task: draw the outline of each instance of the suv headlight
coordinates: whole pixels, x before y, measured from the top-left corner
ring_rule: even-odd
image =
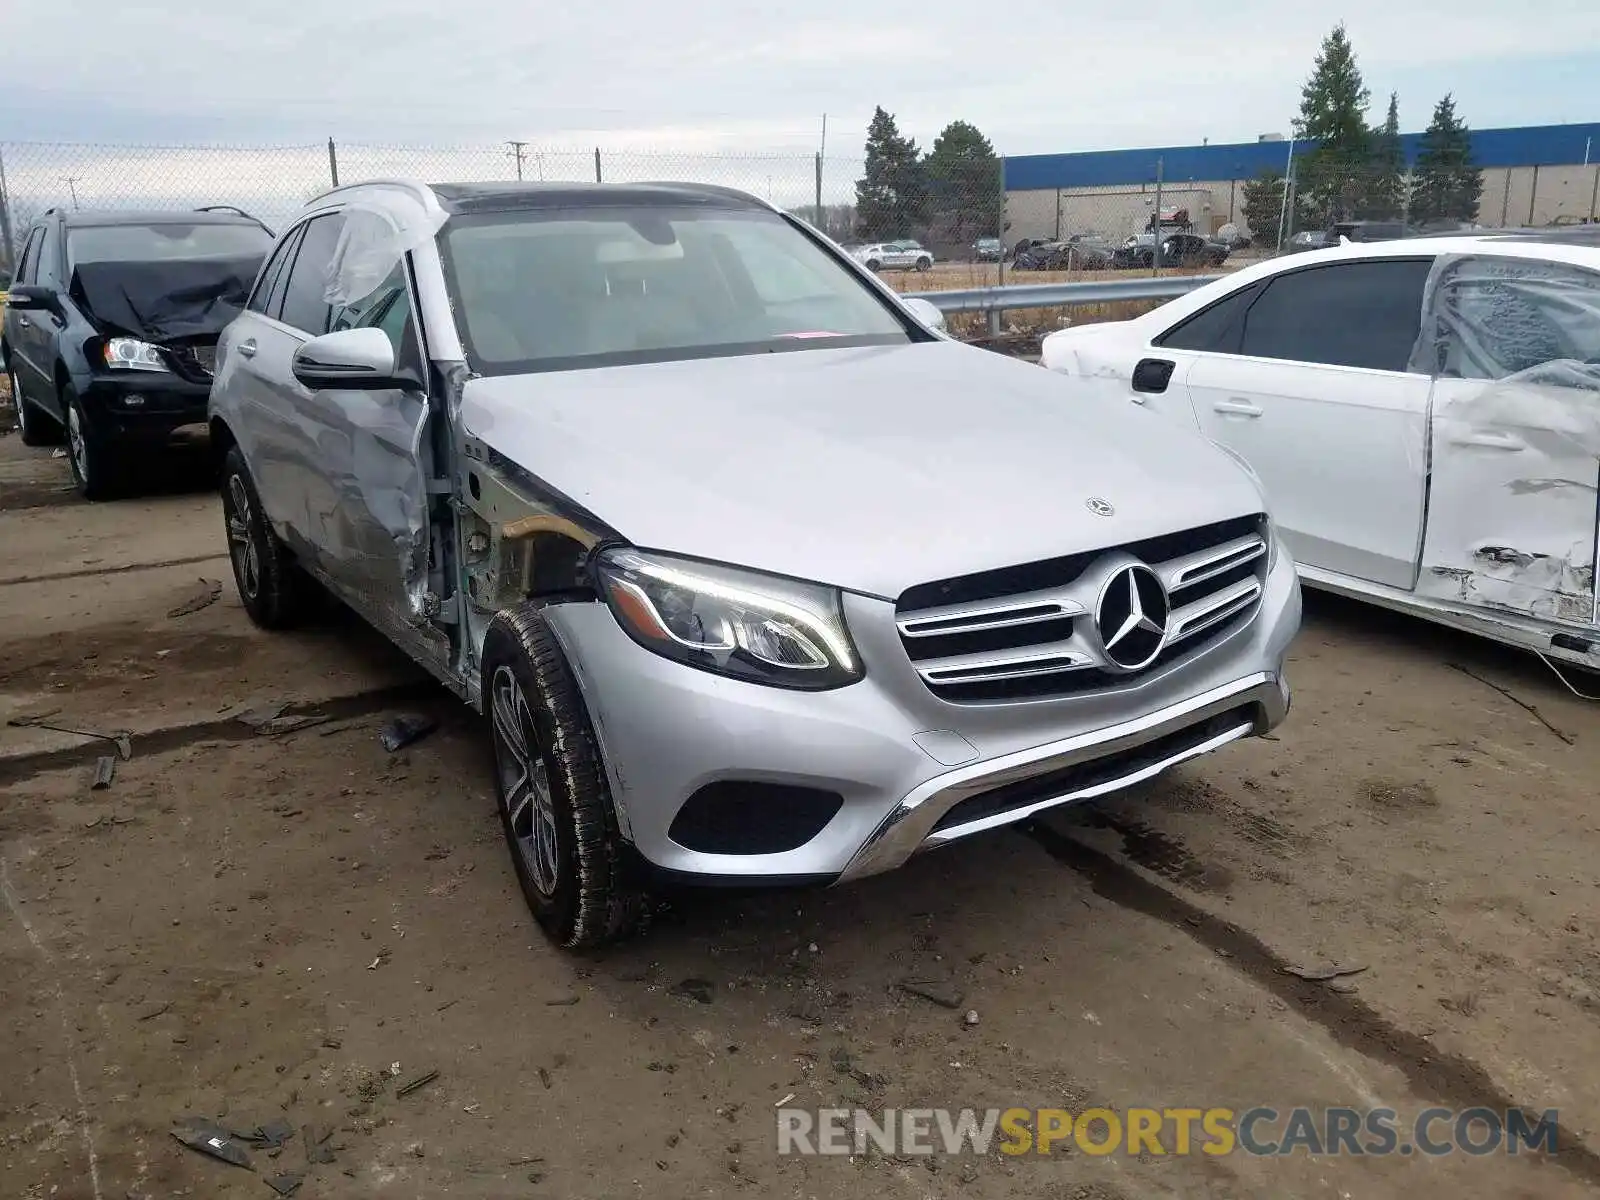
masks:
[[[164,371],[168,369],[157,346],[136,339],[124,337],[115,337],[105,340],[102,352],[105,365],[110,369]]]
[[[801,690],[826,690],[860,680],[863,669],[844,622],[839,590],[744,570],[627,549],[602,552],[595,566],[607,603],[623,628],[642,646],[685,665],[745,681]]]

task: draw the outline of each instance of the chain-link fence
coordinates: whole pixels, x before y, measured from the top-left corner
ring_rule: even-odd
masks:
[[[308,201],[337,184],[391,176],[453,182],[512,181],[622,181],[675,180],[719,184],[742,189],[795,212],[843,240],[852,230],[856,179],[862,174],[862,162],[807,153],[700,154],[543,147],[521,142],[459,147],[406,147],[330,142],[317,145],[256,147],[131,146],[48,143],[0,143],[0,199],[10,232],[0,228],[0,243],[14,244],[38,215],[53,207],[85,209],[181,209],[209,205],[236,205],[276,228]]]
[[[1220,180],[1172,179],[1156,156],[1127,184],[1087,187],[1008,186],[1006,160],[987,153],[894,162],[818,153],[678,153],[598,147],[550,147],[516,141],[481,146],[411,147],[329,142],[314,145],[257,147],[133,146],[48,143],[0,143],[0,269],[33,219],[50,207],[179,209],[218,204],[239,206],[276,229],[308,200],[337,183],[396,176],[441,181],[689,181],[730,186],[755,194],[813,223],[903,291],[931,291],[1008,284],[1086,280],[1142,273],[1207,273],[1318,245],[1342,232],[1371,238],[1433,228],[1572,225],[1595,220],[1600,196],[1600,163],[1483,169],[1419,164],[1403,172],[1334,163],[1285,147],[1284,170]]]

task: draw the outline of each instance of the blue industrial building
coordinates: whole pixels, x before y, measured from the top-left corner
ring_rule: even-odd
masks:
[[[1005,184],[1007,191],[1137,186],[1153,182],[1159,158],[1164,179],[1172,182],[1245,180],[1268,170],[1284,172],[1291,146],[1288,140],[1018,156],[1005,159]],[[1600,122],[1476,130],[1471,133],[1475,161],[1482,168],[1528,168],[1539,166],[1586,164],[1600,160]],[[1408,163],[1414,162],[1420,147],[1421,133],[1402,134],[1402,146]],[[1297,155],[1310,144],[1295,143]]]

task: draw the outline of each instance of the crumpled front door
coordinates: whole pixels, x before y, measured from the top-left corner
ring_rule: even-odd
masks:
[[[1596,625],[1597,496],[1600,492],[1600,274],[1536,259],[1476,255],[1442,257],[1427,287],[1418,356],[1434,374],[1430,434],[1431,476],[1419,595],[1580,626]]]

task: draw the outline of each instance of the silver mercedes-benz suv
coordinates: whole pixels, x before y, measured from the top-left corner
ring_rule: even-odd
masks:
[[[209,411],[222,462],[222,504],[239,593],[258,624],[281,628],[302,614],[314,581],[345,601],[488,718],[496,784],[517,874],[536,917],[555,941],[576,949],[616,937],[638,922],[651,877],[749,883],[840,882],[896,867],[917,852],[1150,778],[1170,766],[1278,724],[1290,703],[1281,665],[1301,615],[1298,587],[1249,468],[1198,436],[1131,406],[1073,405],[1046,371],[950,340],[930,305],[904,301],[807,225],[744,193],[697,185],[432,185],[390,180],[338,188],[311,202],[278,239],[242,315],[222,335]]]

